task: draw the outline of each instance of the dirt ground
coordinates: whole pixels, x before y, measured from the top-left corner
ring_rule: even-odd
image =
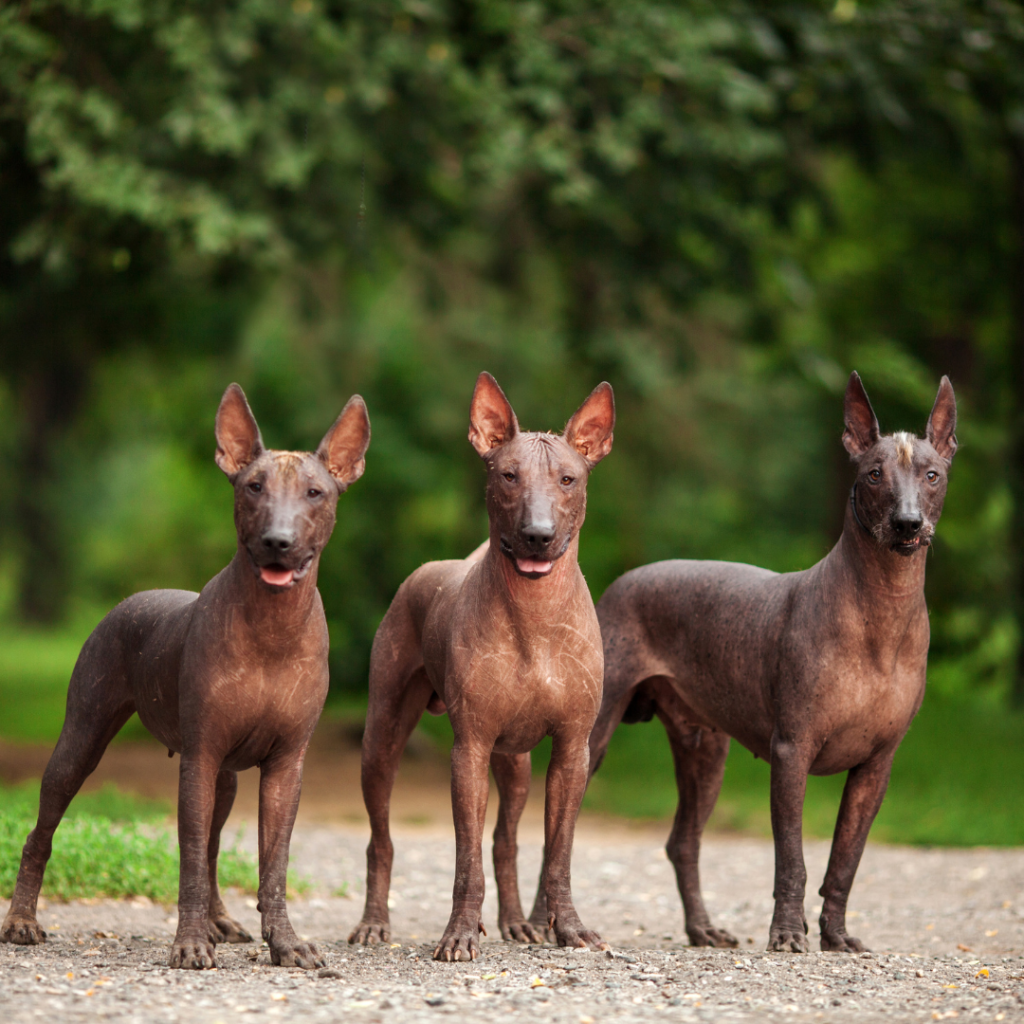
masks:
[[[483,958],[473,963],[437,964],[429,956],[450,911],[454,850],[444,765],[426,752],[404,764],[394,802],[396,862],[391,896],[393,937],[390,947],[350,947],[345,939],[361,915],[366,830],[358,783],[358,754],[345,737],[324,734],[311,752],[293,851],[294,866],[314,883],[311,892],[290,902],[296,930],[321,945],[329,967],[311,973],[274,968],[260,945],[218,947],[220,970],[198,973],[165,968],[177,911],[142,900],[46,904],[39,916],[51,939],[41,947],[0,946],[0,1019],[6,1022],[46,1019],[224,1023],[244,1019],[419,1023],[450,1016],[481,1022],[499,1015],[515,1024],[540,1017],[568,1024],[598,1024],[605,1021],[810,1021],[933,1020],[1024,1021],[1024,850],[955,850],[868,846],[851,901],[850,928],[874,950],[869,955],[763,953],[771,914],[772,848],[767,840],[710,836],[701,855],[705,890],[712,918],[742,939],[738,951],[699,950],[687,947],[673,873],[662,849],[668,828],[583,816],[574,855],[574,889],[581,918],[613,944],[608,954],[497,942],[493,877],[488,877]],[[174,800],[178,761],[147,745],[125,744],[111,749],[90,785],[110,780],[149,796]],[[524,898],[532,896],[541,854],[540,793],[535,793],[523,822],[520,860]],[[0,777],[7,781],[40,773],[46,752],[0,745]],[[244,829],[242,845],[255,849],[255,772],[245,773],[230,829]],[[811,934],[816,943],[817,888],[824,872],[829,846],[817,841],[807,843]],[[235,893],[227,899],[232,913],[256,935],[260,926],[253,898]]]

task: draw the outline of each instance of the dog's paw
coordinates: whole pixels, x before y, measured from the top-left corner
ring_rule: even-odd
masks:
[[[349,944],[357,944],[370,945],[389,942],[390,938],[389,924],[385,922],[364,921],[363,921],[353,930],[348,939]]]
[[[868,948],[857,938],[847,935],[844,929],[827,932],[822,928],[820,947],[823,952],[831,951],[847,953],[855,953],[868,952]]]
[[[32,945],[41,944],[46,941],[46,933],[36,920],[27,916],[12,913],[8,913],[0,930],[0,941],[21,945]]]
[[[457,917],[453,916],[433,954],[435,960],[450,962],[462,960],[466,961],[475,960],[480,954],[478,935],[486,932],[482,922],[478,918],[474,925],[472,918]]]
[[[538,930],[531,922],[521,920],[508,922],[498,922],[503,940],[525,943],[541,943],[545,941],[544,933],[545,929]]]
[[[768,951],[778,951],[800,953],[809,953],[809,942],[804,929],[773,926],[770,931],[769,942],[767,947]]]
[[[692,947],[734,948],[739,945],[739,940],[726,930],[715,928],[709,924],[705,926],[695,926],[687,928],[687,933]]]
[[[248,943],[253,941],[252,936],[237,921],[225,914],[209,918],[209,935],[210,941],[216,944],[223,943]]]
[[[307,970],[326,967],[326,960],[313,943],[299,941],[277,944],[270,942],[270,949],[271,961],[275,966],[290,967],[296,967]]]
[[[845,920],[845,912],[833,915],[827,906],[826,911],[820,916],[819,923],[821,936],[820,945],[822,951],[831,951],[849,953],[868,952],[867,947],[858,939],[848,935],[846,931]]]
[[[214,951],[214,946],[212,942],[180,941],[176,939],[172,944],[169,964],[170,968],[191,969],[212,969],[217,967]]]
[[[600,950],[607,950],[611,947],[595,932],[584,928],[575,910],[558,915],[552,915],[548,928],[553,931],[557,945],[564,947]]]
[[[542,918],[532,913],[527,922],[539,937],[538,941],[543,942],[555,942],[555,937],[554,932],[549,927],[546,914]]]

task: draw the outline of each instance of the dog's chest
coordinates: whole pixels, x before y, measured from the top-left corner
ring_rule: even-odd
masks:
[[[489,649],[466,647],[453,650],[443,686],[450,716],[456,729],[465,728],[507,738],[511,746],[527,750],[548,733],[582,722],[592,724],[600,702],[602,661],[599,647],[574,642],[561,631],[525,639],[509,636]]]

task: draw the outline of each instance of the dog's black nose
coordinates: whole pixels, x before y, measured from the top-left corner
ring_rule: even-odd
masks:
[[[536,520],[522,526],[520,531],[524,540],[532,547],[539,548],[551,542],[555,534],[554,524],[549,520]]]
[[[923,525],[923,517],[919,514],[915,515],[907,515],[892,518],[892,527],[896,535],[903,538],[911,538],[917,534]]]
[[[262,538],[262,543],[266,549],[275,553],[282,553],[286,552],[291,548],[295,541],[295,534],[290,531],[277,530],[265,534]]]

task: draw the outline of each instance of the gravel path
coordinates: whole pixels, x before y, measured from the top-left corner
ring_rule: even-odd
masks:
[[[40,1019],[191,1022],[274,1019],[429,1022],[445,1017],[523,1022],[540,1018],[571,1024],[611,1021],[927,1021],[960,1017],[981,1021],[1024,1021],[1024,850],[930,850],[869,846],[852,897],[851,930],[873,948],[871,955],[763,953],[771,913],[772,849],[766,841],[711,837],[703,853],[705,889],[713,919],[743,939],[737,951],[688,949],[673,874],[662,850],[662,829],[633,829],[592,819],[581,823],[574,859],[574,888],[581,917],[614,944],[610,953],[590,953],[547,946],[519,947],[494,940],[496,911],[492,877],[483,914],[492,938],[484,940],[484,958],[472,963],[435,964],[429,956],[449,913],[455,843],[438,827],[396,829],[392,911],[394,944],[388,948],[349,947],[345,939],[361,914],[364,827],[299,825],[293,841],[294,865],[316,883],[311,894],[290,904],[297,932],[320,943],[329,968],[311,973],[274,968],[258,945],[220,947],[218,972],[171,971],[165,967],[176,911],[142,901],[84,901],[46,906],[39,914],[52,939],[43,947],[0,946],[0,1019],[5,1023]],[[528,827],[520,853],[524,894],[531,893],[540,858],[540,835]],[[254,899],[236,895],[227,899],[233,914],[256,935],[259,926]],[[811,892],[823,876],[828,844],[806,844]],[[807,899],[815,946],[817,897]],[[249,827],[242,845],[253,846],[254,832]],[[347,882],[350,896],[336,895]]]

